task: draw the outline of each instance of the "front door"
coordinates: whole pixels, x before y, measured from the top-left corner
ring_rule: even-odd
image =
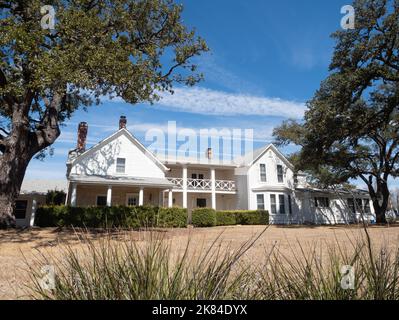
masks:
[[[138,206],[139,202],[139,195],[135,193],[131,193],[126,195],[126,206]]]

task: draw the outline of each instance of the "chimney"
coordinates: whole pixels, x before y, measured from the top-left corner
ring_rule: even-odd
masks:
[[[85,151],[86,147],[86,141],[88,129],[88,124],[85,122],[81,122],[80,124],[79,122],[78,130],[77,149],[79,151]]]
[[[207,159],[211,160],[213,157],[213,152],[212,148],[208,148],[206,152],[206,155]]]
[[[119,130],[123,128],[126,129],[126,127],[127,121],[126,116],[121,116],[119,122]]]

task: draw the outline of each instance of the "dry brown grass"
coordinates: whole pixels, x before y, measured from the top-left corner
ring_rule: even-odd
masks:
[[[73,247],[79,247],[83,233],[70,230],[58,230],[53,228],[18,231],[13,230],[7,231],[0,231],[0,299],[7,299],[26,298],[25,291],[25,286],[29,278],[26,263],[34,263],[34,257],[40,254],[59,255],[64,244]],[[338,244],[350,247],[351,240],[361,237],[365,234],[361,227],[345,227],[341,226],[333,227],[283,227],[271,226],[246,254],[244,258],[254,264],[264,262],[258,257],[263,257],[272,247],[277,246],[280,252],[288,257],[294,256],[296,251],[295,247],[299,242],[303,249],[312,248],[316,244],[323,246]],[[226,248],[232,249],[237,248],[250,238],[264,230],[263,226],[238,226],[234,227],[223,227],[200,229],[188,229],[158,230],[165,238],[169,239],[176,253],[181,253],[185,248],[188,240],[200,249],[211,245],[216,238],[222,233],[221,238]],[[377,247],[385,246],[389,248],[396,248],[399,238],[399,226],[392,227],[371,227],[369,231],[373,244]],[[148,238],[148,232],[129,231],[129,238],[140,243]],[[90,232],[89,236],[95,241],[107,235],[102,232]],[[115,232],[115,241],[125,241]]]

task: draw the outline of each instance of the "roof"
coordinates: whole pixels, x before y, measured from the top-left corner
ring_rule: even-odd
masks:
[[[165,178],[140,177],[120,176],[108,176],[86,175],[71,175],[69,178],[71,182],[78,182],[90,184],[98,184],[96,183],[115,185],[143,186],[163,187],[168,188],[172,188],[176,185]]]
[[[75,150],[71,150],[69,153],[67,163],[72,164],[82,157],[86,155],[93,150],[102,146],[118,136],[118,135],[123,134],[126,136],[137,146],[156,164],[164,171],[169,171],[169,169],[151,152],[136,138],[125,128],[122,128],[93,146],[81,153],[79,153]]]
[[[242,165],[248,166],[249,167],[251,166],[257,161],[270,149],[272,149],[281,159],[287,166],[293,169],[294,167],[288,160],[285,156],[285,155],[281,153],[277,147],[273,144],[268,145],[260,148],[248,153],[242,157]]]
[[[310,187],[306,188],[296,188],[295,190],[304,192],[321,193],[329,193],[333,194],[338,193],[351,195],[350,194],[358,195],[369,196],[369,192],[365,190],[360,189],[348,190],[340,189],[336,190],[332,189],[325,189],[313,188]]]
[[[21,194],[46,194],[50,190],[64,191],[65,193],[67,190],[67,180],[24,180],[21,187]]]

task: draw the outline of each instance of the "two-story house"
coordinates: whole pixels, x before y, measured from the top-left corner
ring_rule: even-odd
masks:
[[[302,174],[295,173],[294,167],[278,149],[272,144],[257,150],[245,157],[241,164],[221,162],[212,158],[212,149],[206,149],[207,161],[185,158],[169,160],[159,158],[152,153],[126,129],[126,117],[121,117],[118,131],[89,149],[85,149],[88,127],[87,123],[80,123],[78,130],[78,139],[77,148],[69,152],[67,163],[67,171],[68,187],[67,204],[74,206],[155,205],[168,207],[177,206],[190,210],[200,207],[209,207],[218,210],[251,210],[262,209],[269,211],[271,223],[281,224],[296,223],[332,224],[337,223],[348,223],[358,221],[361,213],[366,213],[366,219],[372,219],[372,209],[367,191],[357,190],[350,193],[342,191],[322,190],[311,188],[306,182],[306,177]]]

